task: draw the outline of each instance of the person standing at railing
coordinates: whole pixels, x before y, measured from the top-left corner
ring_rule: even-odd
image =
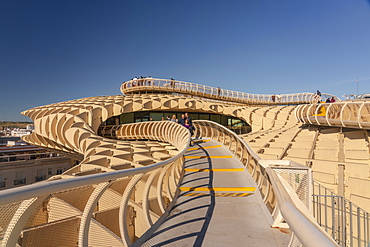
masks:
[[[332,97],[330,101],[330,103],[334,103],[336,101],[334,97]]]
[[[187,118],[186,117],[185,122],[183,126],[189,130],[191,134],[192,137],[194,133],[194,129],[192,128],[194,128],[190,123],[189,119]]]
[[[195,129],[193,125],[190,124],[189,118],[186,118],[185,120],[185,124],[184,122],[183,127],[187,128],[189,131],[191,136],[193,136],[194,132]],[[190,146],[194,146],[193,141],[192,143],[191,141]]]
[[[177,120],[176,115],[173,115],[171,119],[169,120],[176,123],[178,122],[178,118]]]
[[[280,94],[276,96],[277,102],[281,102],[282,96]]]
[[[146,78],[149,80],[147,80],[148,84],[148,86],[151,86],[152,80],[151,81],[152,77],[150,76]],[[154,83],[153,81],[153,85],[154,87]]]
[[[195,128],[192,122],[192,118],[190,117],[188,113],[185,113],[185,122],[187,119],[189,123],[191,127],[190,126],[191,132],[192,136],[193,134],[193,133],[195,130]]]
[[[187,112],[186,114],[185,112],[185,119],[188,119],[191,126],[192,126],[192,119]]]
[[[221,92],[221,88],[219,87],[218,86],[217,91],[218,96],[220,96]]]
[[[175,81],[172,77],[171,80],[171,86],[173,90],[175,87]]]
[[[181,119],[178,120],[178,123],[182,125],[186,124],[185,123],[185,116],[186,115],[182,114]]]
[[[131,80],[134,81],[132,83],[132,87],[135,87],[137,85],[137,81],[138,79],[139,78],[135,77]]]
[[[276,98],[276,95],[275,94],[271,96],[272,102],[275,102]]]

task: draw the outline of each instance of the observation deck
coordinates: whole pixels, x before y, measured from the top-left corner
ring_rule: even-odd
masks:
[[[150,78],[145,78],[141,79],[135,79],[125,82],[123,82],[120,89],[123,94],[148,93],[148,92],[165,93],[175,93],[196,96],[202,98],[230,102],[240,103],[248,105],[288,105],[305,104],[316,103],[325,97],[328,98],[334,97],[336,101],[340,101],[340,99],[334,95],[323,93],[319,96],[313,93],[300,93],[275,95],[271,94],[254,94],[246,93],[224,89],[207,86],[199,84],[174,80]]]
[[[344,173],[354,168],[345,159],[352,158],[361,169],[349,178],[346,186],[365,198],[369,190],[362,191],[368,180],[368,134],[366,130],[360,133],[353,131],[346,133],[340,130],[341,137],[333,136],[339,129],[331,126],[365,128],[370,107],[364,102],[353,103],[315,104],[319,98],[313,93],[289,94],[280,96],[249,94],[172,80],[146,78],[122,83],[121,90],[125,95],[92,97],[37,107],[22,113],[35,121],[35,132],[23,138],[29,143],[74,157],[81,163],[47,181],[0,191],[0,245],[5,246],[122,246],[201,246],[370,246],[370,214],[347,199],[343,191],[338,195],[314,181],[312,173],[323,183],[334,177],[340,186],[344,190]],[[194,137],[185,127],[170,121],[150,121],[117,125],[105,125],[108,118],[143,110],[180,111],[202,111],[240,117],[250,124],[252,132],[240,136],[214,121],[193,119],[195,130]],[[349,149],[352,142],[364,147],[356,150]],[[326,125],[325,129],[310,125]],[[337,149],[327,146],[338,143]],[[355,176],[364,176],[357,180]]]

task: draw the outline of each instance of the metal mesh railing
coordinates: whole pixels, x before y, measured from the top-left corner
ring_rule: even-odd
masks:
[[[283,178],[285,179],[295,192],[301,201],[305,204],[308,209],[311,209],[311,201],[312,187],[311,183],[312,179],[310,176],[310,170],[305,168],[295,167],[287,167],[277,166],[279,167],[272,166],[272,169]]]
[[[318,183],[314,181],[313,208],[314,215],[318,222],[340,245],[340,246],[361,247],[366,247],[370,246],[370,214],[353,203],[341,196],[336,195],[333,191],[324,187]]]

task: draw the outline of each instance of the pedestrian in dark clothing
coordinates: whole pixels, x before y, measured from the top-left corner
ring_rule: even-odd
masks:
[[[172,77],[171,79],[171,87],[174,88],[175,86],[175,81]]]
[[[189,119],[185,119],[185,122],[183,126],[188,129],[189,129],[189,130],[191,134],[191,137],[194,133],[192,126],[189,121]]]
[[[317,95],[321,97],[321,93],[318,89],[317,91]]]
[[[185,118],[185,121],[183,125],[182,123],[182,126],[188,129],[192,137],[194,133],[194,128],[190,123],[189,118]],[[190,146],[194,146],[194,144],[191,140],[190,145]]]
[[[184,125],[185,123],[185,115],[184,114],[180,117],[182,118],[178,120],[178,122],[179,124]]]
[[[191,127],[189,128],[193,131],[190,133],[194,134],[192,133],[195,131],[195,127],[193,126],[192,119],[187,112],[186,114],[185,112],[185,121],[188,120]]]
[[[276,95],[275,94],[271,96],[272,102],[275,102],[276,98]]]
[[[185,119],[188,119],[191,126],[192,126],[192,118],[188,116],[190,115],[187,113],[185,113]]]
[[[327,98],[326,103],[330,103],[330,98]]]

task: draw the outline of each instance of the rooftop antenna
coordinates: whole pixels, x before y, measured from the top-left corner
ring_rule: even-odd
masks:
[[[357,76],[357,81],[356,79],[357,89],[357,99],[359,96],[359,87],[358,74]]]

